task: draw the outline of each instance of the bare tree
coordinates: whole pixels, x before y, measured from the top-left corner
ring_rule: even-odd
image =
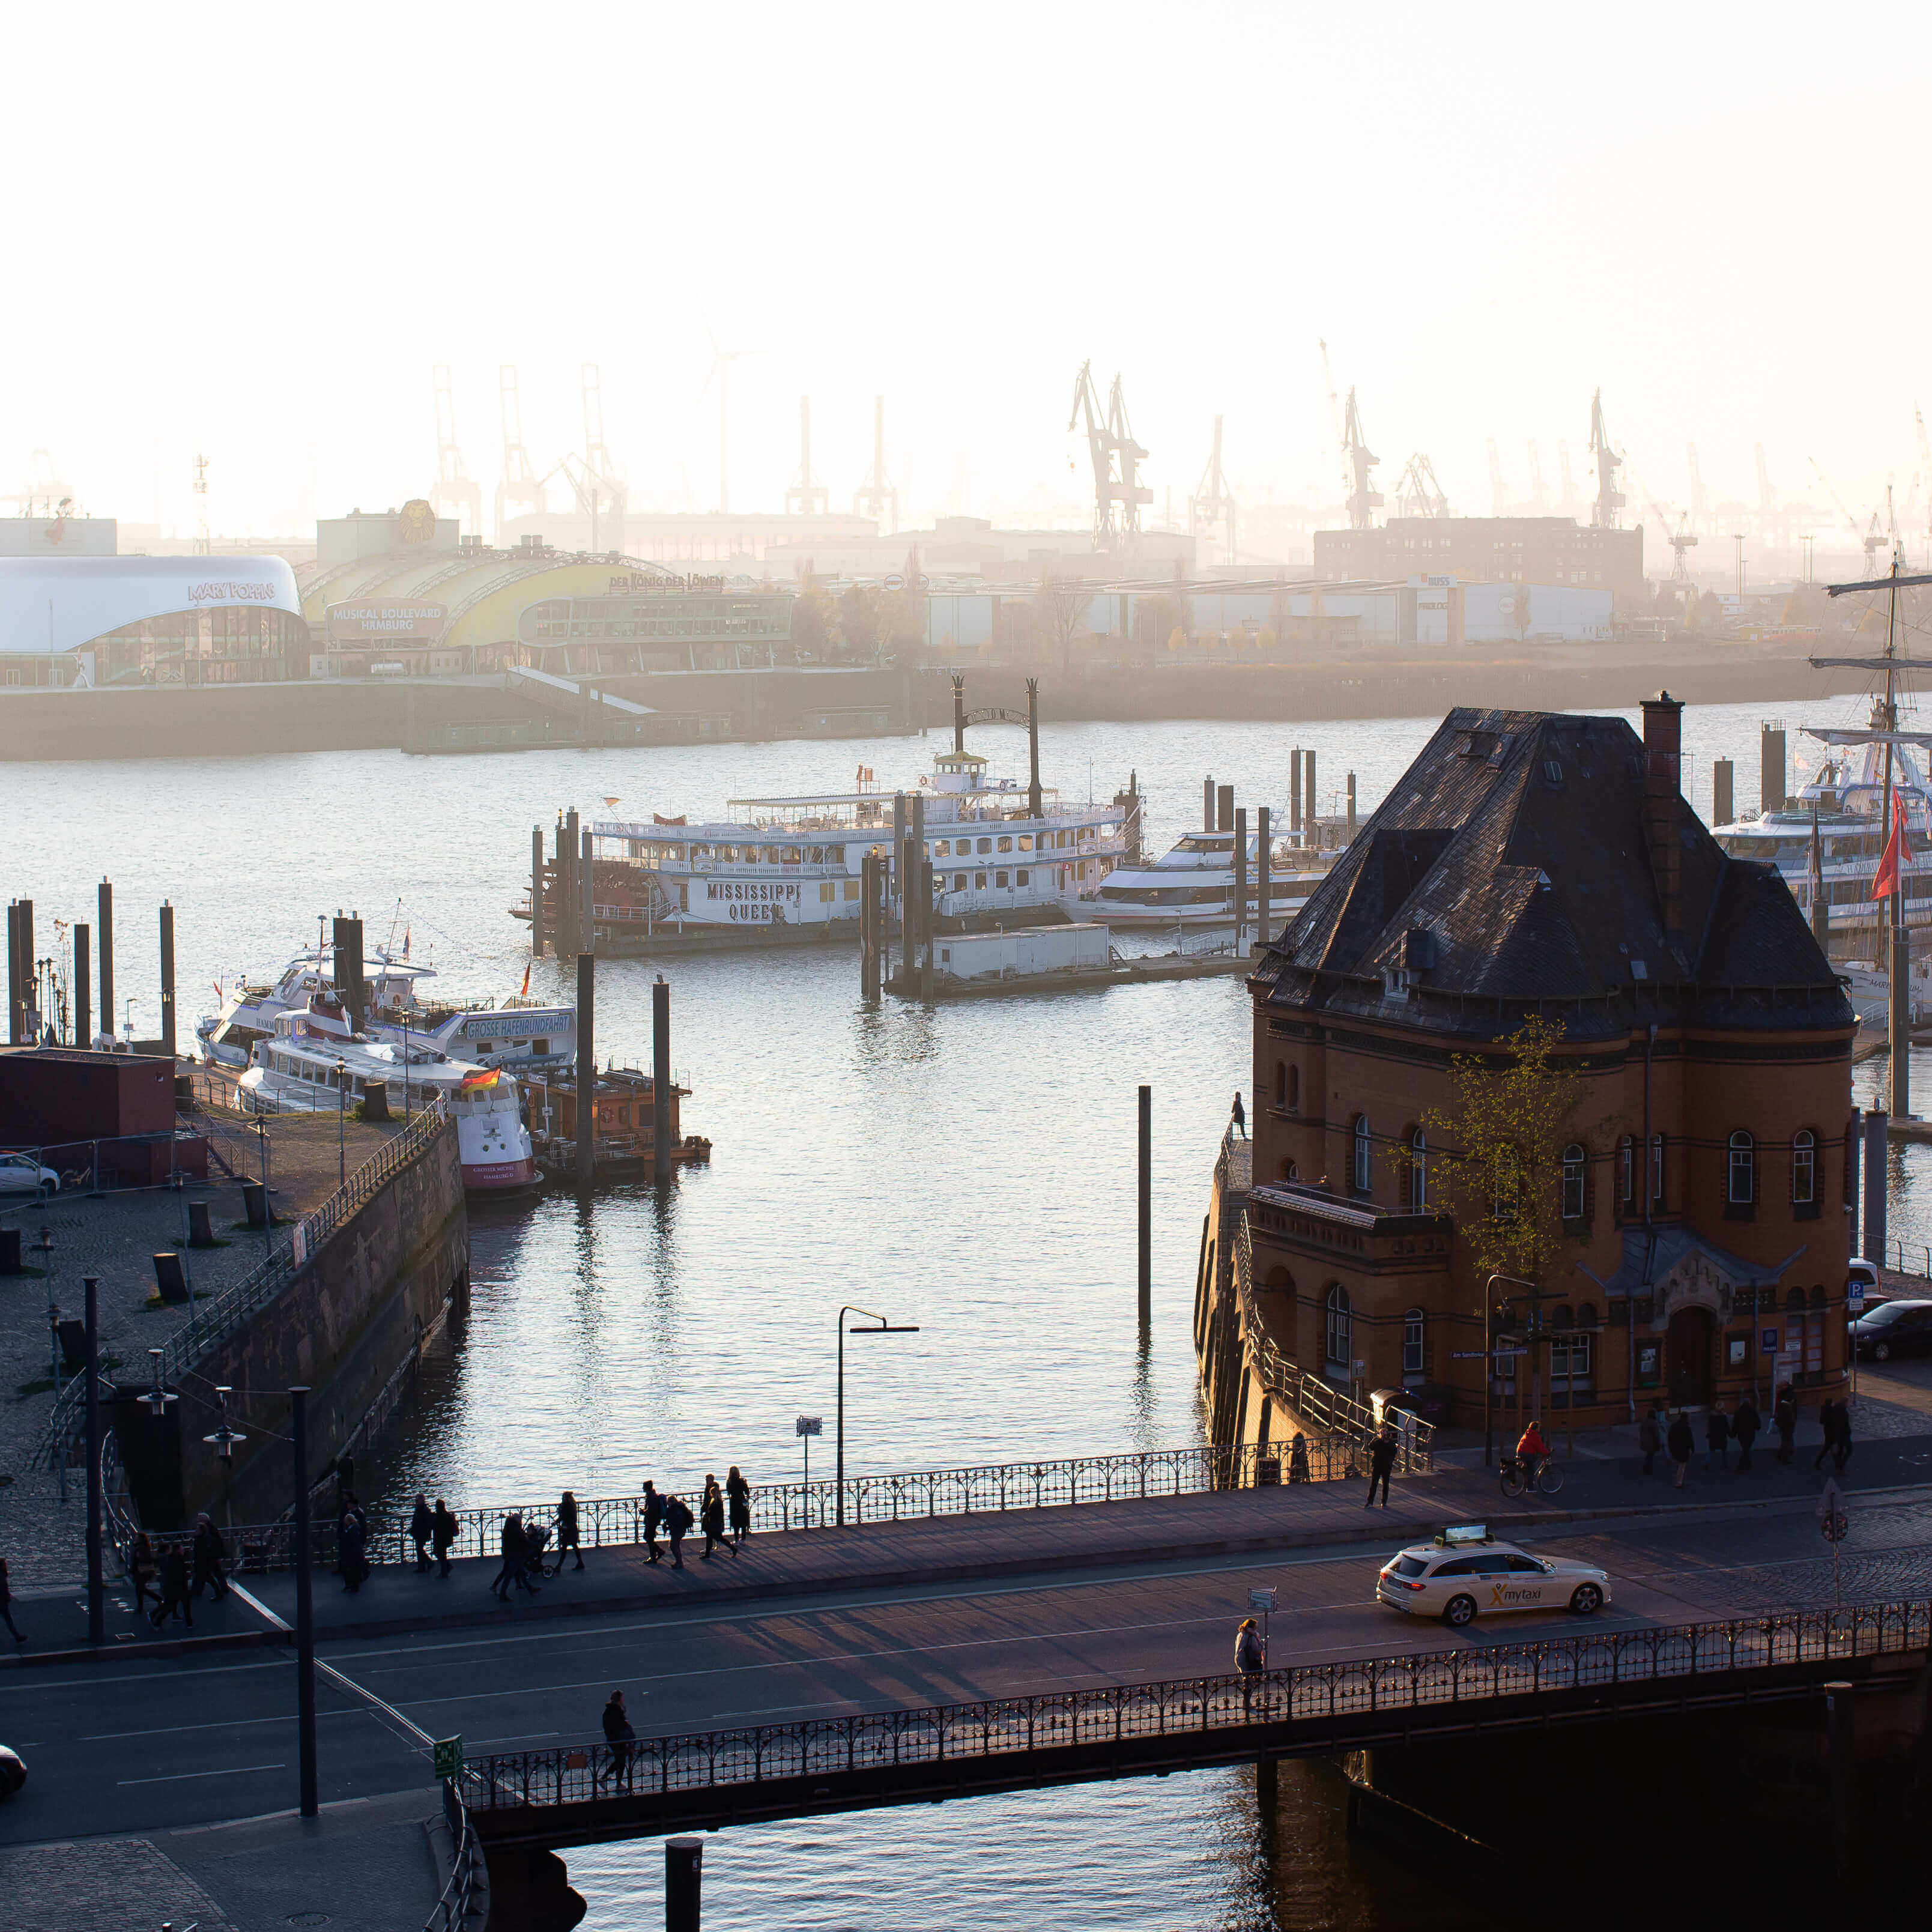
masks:
[[[1070,676],[1072,640],[1081,626],[1091,596],[1081,581],[1057,577],[1049,568],[1042,569],[1040,582],[1033,600],[1040,628],[1050,647],[1058,650],[1063,674]]]

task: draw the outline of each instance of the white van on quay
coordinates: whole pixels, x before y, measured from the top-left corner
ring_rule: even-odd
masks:
[[[1378,1574],[1376,1600],[1411,1614],[1436,1616],[1453,1628],[1463,1628],[1480,1616],[1562,1609],[1581,1615],[1593,1614],[1610,1600],[1608,1574],[1599,1567],[1566,1559],[1540,1557],[1490,1536],[1484,1524],[1447,1527],[1430,1544],[1412,1545],[1390,1559]]]

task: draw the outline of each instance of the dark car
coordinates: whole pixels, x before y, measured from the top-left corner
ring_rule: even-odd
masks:
[[[1848,1325],[1848,1332],[1858,1358],[1883,1362],[1895,1355],[1932,1352],[1932,1300],[1910,1300],[1900,1298],[1886,1301]]]
[[[26,1770],[22,1761],[15,1751],[4,1746],[0,1746],[0,1800],[10,1798],[22,1787],[26,1780]]]

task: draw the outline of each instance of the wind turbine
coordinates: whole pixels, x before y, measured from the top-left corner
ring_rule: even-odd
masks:
[[[707,324],[707,334],[714,352],[714,360],[705,386],[707,390],[713,377],[718,380],[720,394],[720,515],[728,514],[728,380],[730,364],[752,352],[740,350],[725,351],[720,350]]]

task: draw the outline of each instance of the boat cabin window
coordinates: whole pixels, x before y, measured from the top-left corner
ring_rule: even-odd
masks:
[[[784,848],[782,854],[782,862],[789,865],[796,865],[801,862],[801,848]]]
[[[992,848],[992,841],[989,838],[982,837],[977,842],[977,852],[981,854],[986,854],[990,853]]]
[[[940,840],[937,842],[935,848],[935,856],[940,857],[950,856],[951,846],[950,840]]]
[[[967,876],[964,872],[954,874],[952,890],[956,892],[964,892],[967,887]]]
[[[1018,886],[1023,887],[1028,886],[1030,880],[1030,874],[1028,870],[1022,869],[1016,874],[1016,882]]]
[[[1018,836],[1018,850],[1024,851],[1029,851],[1034,849],[1034,838],[1032,835],[1024,834]]]
[[[995,874],[995,884],[997,889],[1004,889],[1007,887],[1009,881],[1009,874],[1004,870]]]
[[[986,888],[987,876],[984,872],[976,872],[974,875],[974,884],[975,890],[982,890]]]
[[[1010,836],[1003,836],[998,839],[998,850],[1001,853],[1010,853],[1013,848],[1012,839]]]

